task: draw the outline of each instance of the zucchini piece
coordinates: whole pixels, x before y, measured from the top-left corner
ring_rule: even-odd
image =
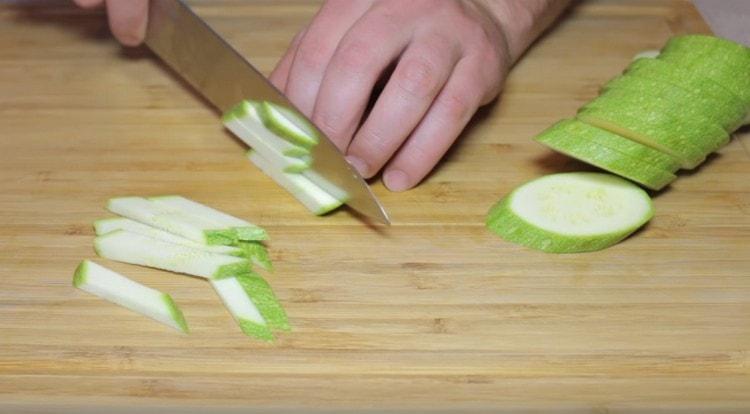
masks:
[[[96,235],[100,236],[116,230],[125,230],[170,243],[178,244],[206,251],[212,253],[245,257],[246,253],[242,248],[236,246],[216,245],[207,245],[190,240],[176,235],[141,223],[124,217],[111,218],[101,219],[94,222],[94,227]]]
[[[586,105],[583,109],[596,108],[618,115],[627,114],[641,121],[637,128],[642,131],[651,130],[650,136],[654,137],[663,136],[662,140],[663,144],[674,150],[686,150],[685,145],[705,157],[728,142],[728,134],[718,124],[698,119],[685,118],[681,113],[680,107],[637,92],[625,89],[612,88],[607,90],[597,98]]]
[[[654,108],[661,108],[675,119],[687,126],[694,128],[696,139],[703,140],[713,143],[713,151],[717,150],[729,142],[729,136],[724,126],[730,122],[722,109],[718,108],[712,100],[703,96],[697,96],[681,88],[662,82],[631,74],[615,78],[604,86],[605,94],[610,91],[619,89],[626,93],[633,93],[640,97],[640,100],[649,99]],[[732,119],[730,123],[738,123],[739,119]]]
[[[122,197],[109,200],[107,207],[111,212],[156,228],[178,235],[196,242],[208,245],[231,245],[237,242],[238,238],[235,230],[231,228],[222,228],[211,222],[194,215],[185,213],[154,202],[141,197]]]
[[[246,335],[267,341],[274,341],[274,336],[259,310],[237,277],[222,278],[224,279],[211,280],[210,283],[242,330]]]
[[[325,214],[341,206],[343,202],[335,198],[302,174],[286,173],[278,169],[258,152],[251,150],[248,153],[249,160],[279,185],[285,189],[314,214],[319,215]]]
[[[249,259],[233,256],[217,254],[186,246],[167,242],[124,230],[117,230],[97,237],[94,243],[96,253],[100,256],[117,261],[149,267],[211,279],[216,278],[228,277],[250,272],[252,267]]]
[[[671,38],[660,53],[659,59],[679,65],[685,69],[701,76],[709,78],[724,86],[750,107],[750,48],[732,41],[714,36],[698,35],[686,35]]]
[[[268,234],[264,229],[252,223],[225,213],[200,203],[181,196],[172,195],[166,196],[151,197],[149,200],[165,207],[179,211],[184,214],[197,216],[209,222],[215,223],[217,227],[233,229],[236,233],[239,240],[250,240],[255,241],[268,239]]]
[[[579,121],[575,119],[568,119],[560,121],[551,127],[541,133],[538,137],[555,132],[563,133],[591,141],[600,146],[605,147],[637,160],[653,168],[663,170],[672,173],[678,170],[680,165],[676,159],[662,152],[640,143],[610,132]]]
[[[325,192],[329,194],[334,198],[344,203],[350,198],[347,192],[324,177],[311,168],[301,173],[310,180],[321,189]]]
[[[253,148],[257,147],[253,143],[257,144],[257,139],[262,140],[266,145],[270,147],[277,153],[284,156],[305,159],[310,155],[309,149],[299,145],[294,144],[268,130],[264,125],[258,111],[259,103],[250,101],[243,101],[237,105],[223,116],[223,122],[236,121],[255,135],[247,140],[240,138]]]
[[[592,126],[587,125],[575,120],[565,120],[554,125],[535,138],[539,142],[557,151],[613,173],[622,176],[654,190],[659,190],[675,180],[676,176],[667,170],[645,163],[639,158],[630,156],[600,144],[596,137],[603,137],[608,140],[612,134]]]
[[[604,101],[601,97],[580,109],[577,117],[580,121],[628,138],[653,148],[671,156],[678,160],[683,168],[690,169],[694,168],[704,161],[708,150],[704,148],[699,148],[692,145],[689,138],[685,138],[685,134],[691,134],[680,125],[669,119],[666,115],[656,112],[646,112],[627,107],[616,107],[616,101],[606,105],[598,106]]]
[[[273,272],[273,267],[271,259],[266,248],[262,243],[253,241],[240,241],[237,247],[243,250],[243,256],[249,258],[252,262],[254,264],[269,272]]]
[[[258,113],[265,127],[279,136],[295,144],[306,148],[310,148],[318,144],[319,140],[314,128],[301,116],[295,110],[288,108],[266,101],[258,105]]]
[[[274,330],[289,331],[291,330],[286,313],[276,296],[267,282],[257,274],[250,273],[236,276],[236,279],[240,284],[248,296],[250,297],[269,327]]]
[[[640,59],[649,58],[655,58],[659,56],[660,52],[660,50],[645,50],[641,52],[640,52],[635,55],[631,58],[635,61]]]
[[[649,221],[653,215],[653,205],[647,193],[639,187],[624,179],[609,174],[582,172],[574,172],[544,176],[520,186],[492,207],[488,214],[486,224],[489,229],[508,241],[546,252],[555,253],[573,253],[600,250],[616,244]]]
[[[743,119],[750,108],[725,87],[711,79],[702,76],[683,68],[678,64],[657,59],[638,59],[631,64],[625,72],[625,76],[635,76],[669,84],[690,92],[694,98],[699,100],[703,109],[712,116],[721,124],[728,133],[735,131],[742,123]]]
[[[252,148],[259,151],[281,169],[286,172],[301,172],[310,168],[312,160],[308,149],[292,143],[278,136],[266,128],[257,111],[259,104],[248,101],[243,101],[223,116],[224,126]]]
[[[85,259],[76,269],[73,281],[74,287],[148,317],[184,333],[188,333],[189,329],[183,314],[170,295],[148,287],[93,262]]]

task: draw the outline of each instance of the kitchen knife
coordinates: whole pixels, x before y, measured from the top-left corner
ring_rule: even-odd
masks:
[[[181,0],[150,0],[148,24],[145,42],[149,48],[223,113],[227,111],[245,99],[270,102],[294,110],[301,118],[306,119],[269,81]],[[347,205],[361,214],[386,224],[390,224],[387,214],[361,176],[351,167],[337,148],[318,128],[319,143],[312,148],[313,166],[305,175],[323,188],[333,188],[335,193],[344,194]]]

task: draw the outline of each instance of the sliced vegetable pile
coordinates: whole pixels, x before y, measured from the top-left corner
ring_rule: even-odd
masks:
[[[652,190],[660,190],[675,180],[677,169],[695,169],[710,154],[728,143],[732,133],[750,118],[750,48],[713,36],[691,35],[672,38],[656,57],[639,57],[619,76],[604,85],[600,95],[579,110],[576,119],[566,119],[550,127],[534,139],[557,151],[633,181]],[[598,175],[559,175],[551,181],[537,180],[519,188],[491,209],[487,222],[489,228],[507,240],[548,252],[577,252],[601,249],[614,244],[648,221],[652,215],[651,208],[644,209],[642,198],[648,196],[633,186],[624,198],[616,195],[627,184],[623,181],[605,181]]]
[[[253,270],[256,265],[266,271],[272,271],[272,264],[263,241],[268,239],[267,232],[259,226],[180,196],[147,197],[126,197],[111,199],[107,208],[121,217],[101,219],[93,223],[97,236],[94,243],[97,254],[107,259],[205,278],[209,281],[245,334],[264,340],[274,340],[273,330],[290,330],[285,312],[267,282]],[[140,284],[86,259],[78,266],[73,281],[74,286],[149,317],[184,332],[189,331],[182,313],[170,296]]]
[[[252,148],[248,153],[248,158],[269,177],[290,193],[312,212],[317,215],[325,214],[341,206],[346,200],[346,195],[335,188],[321,187],[321,181],[311,168],[313,161],[311,150],[318,142],[318,138],[313,127],[303,118],[297,115],[293,110],[268,102],[243,101],[223,116],[225,126],[244,142]]]
[[[750,108],[750,48],[713,36],[690,35],[672,38],[656,58],[638,58],[620,75],[603,86],[600,96],[582,107],[575,120],[564,120],[539,135],[536,140],[556,150],[632,180],[652,190],[661,189],[677,178],[674,174],[680,168],[691,169],[701,164],[708,155],[728,143],[730,134],[743,124]]]

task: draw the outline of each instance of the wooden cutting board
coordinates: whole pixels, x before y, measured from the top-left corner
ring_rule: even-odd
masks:
[[[438,169],[424,184],[409,193],[391,194],[378,181],[372,185],[394,219],[392,228],[366,227],[345,210],[324,218],[313,217],[245,160],[243,146],[222,129],[214,112],[143,50],[124,51],[109,38],[100,14],[73,9],[64,2],[53,5],[1,5],[0,15],[0,412],[156,412],[154,407],[203,408],[215,413],[235,407],[268,408],[432,409],[499,412],[674,412],[750,412],[750,159],[747,133],[740,135],[695,173],[683,173],[670,189],[655,195],[656,216],[648,227],[620,245],[598,253],[552,256],[509,244],[488,233],[482,225],[487,208],[514,187],[539,175],[587,168],[532,142],[531,137],[596,95],[598,86],[620,72],[638,51],[658,48],[673,34],[708,30],[687,1],[619,1],[582,2],[533,48],[513,72],[501,100],[482,111]],[[137,280],[172,294],[183,309],[193,331],[186,336],[70,287],[77,262],[93,258],[91,222],[107,215],[104,202],[115,195],[182,194],[268,227],[277,272],[268,279],[287,308],[294,330],[270,345],[244,337],[207,284],[201,280],[133,266],[101,261]],[[313,15],[318,4],[305,1],[223,1],[198,2],[195,9],[268,73],[295,32]]]

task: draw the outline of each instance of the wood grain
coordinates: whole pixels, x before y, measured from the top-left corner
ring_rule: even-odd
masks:
[[[372,185],[394,219],[392,228],[367,228],[344,210],[325,218],[312,217],[243,158],[243,146],[221,129],[215,114],[143,50],[123,51],[109,38],[100,12],[81,12],[62,2],[0,5],[0,400],[0,412],[245,412],[249,409],[428,409],[497,412],[749,412],[750,408],[750,159],[743,133],[695,173],[683,173],[675,184],[655,197],[656,217],[646,229],[610,250],[582,255],[547,255],[505,243],[484,230],[486,209],[515,186],[541,174],[587,168],[536,144],[530,138],[556,120],[571,115],[640,50],[659,48],[671,34],[708,30],[687,1],[622,1],[583,2],[545,36],[513,71],[501,100],[481,112],[435,173],[416,190],[392,195],[378,181]],[[295,330],[273,345],[244,338],[207,284],[199,280],[118,263],[102,262],[144,283],[171,293],[182,306],[193,332],[187,337],[72,288],[71,275],[79,260],[93,258],[91,221],[107,215],[104,201],[116,195],[180,193],[268,227],[277,274],[268,278],[287,308]],[[316,1],[196,1],[196,10],[267,73],[293,35],[316,12]]]

